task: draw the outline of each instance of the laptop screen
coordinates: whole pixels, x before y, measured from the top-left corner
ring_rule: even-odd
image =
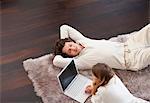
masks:
[[[60,82],[63,90],[63,92],[75,77],[77,75],[77,73],[78,75],[73,59],[70,63],[61,74],[59,77]]]

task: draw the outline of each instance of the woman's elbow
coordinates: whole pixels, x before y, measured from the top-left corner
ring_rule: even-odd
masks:
[[[58,67],[59,62],[58,64],[59,61],[54,58],[53,61],[53,65],[57,67]]]
[[[62,61],[60,61],[56,59],[53,60],[53,65],[60,68],[63,68],[63,66],[61,62]]]
[[[60,30],[66,30],[71,26],[69,26],[65,24],[64,24],[60,26]]]

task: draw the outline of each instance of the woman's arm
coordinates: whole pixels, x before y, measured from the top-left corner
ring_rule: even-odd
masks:
[[[105,91],[105,87],[99,87],[98,90],[95,95],[92,95],[91,99],[92,103],[104,103],[103,98],[104,93]]]
[[[56,55],[53,60],[53,63],[56,67],[63,68],[70,62],[72,62],[70,61],[74,58],[64,58],[60,55]]]
[[[91,94],[92,95],[91,99],[92,103],[103,103],[102,96],[103,94],[103,87],[98,87],[101,88],[102,88],[102,91],[99,92],[98,90],[96,94],[94,94],[92,93],[93,89],[94,89],[92,85],[88,85],[85,90],[85,93]]]
[[[56,55],[53,60],[53,63],[56,67],[63,68],[70,62],[73,60],[71,59],[74,59],[75,64],[77,69],[83,70],[88,69],[92,69],[88,67],[87,66],[85,63],[84,64],[82,60],[74,58],[70,58],[65,58],[60,55]]]
[[[70,38],[76,42],[76,41],[87,38],[83,36],[80,32],[73,28],[67,25],[62,25],[60,28],[60,37],[61,39]]]

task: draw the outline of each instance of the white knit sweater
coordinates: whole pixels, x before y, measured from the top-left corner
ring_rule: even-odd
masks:
[[[150,103],[150,102],[146,101],[136,97],[134,97],[124,85],[120,79],[115,75],[114,75],[112,79],[109,81],[107,85],[102,87],[101,85],[98,89],[98,90],[95,95],[94,94],[91,98],[92,103]]]
[[[98,63],[104,63],[108,65],[112,68],[123,69],[125,69],[124,54],[124,44],[119,42],[113,42],[109,40],[98,40],[90,39],[86,37],[85,37],[79,32],[73,28],[67,25],[64,25],[60,27],[60,35],[61,39],[68,38],[70,38],[74,40],[75,42],[80,44],[85,47],[80,53],[78,56],[74,57],[74,60],[76,65],[78,69],[87,69],[92,68],[92,66]],[[65,67],[72,59],[73,58],[63,58],[62,56],[58,55],[54,57],[53,63],[54,65],[61,68]]]

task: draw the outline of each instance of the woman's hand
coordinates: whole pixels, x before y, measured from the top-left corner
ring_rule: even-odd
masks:
[[[86,85],[85,92],[85,93],[90,94],[92,94],[93,89],[92,85],[88,85],[87,87]]]

